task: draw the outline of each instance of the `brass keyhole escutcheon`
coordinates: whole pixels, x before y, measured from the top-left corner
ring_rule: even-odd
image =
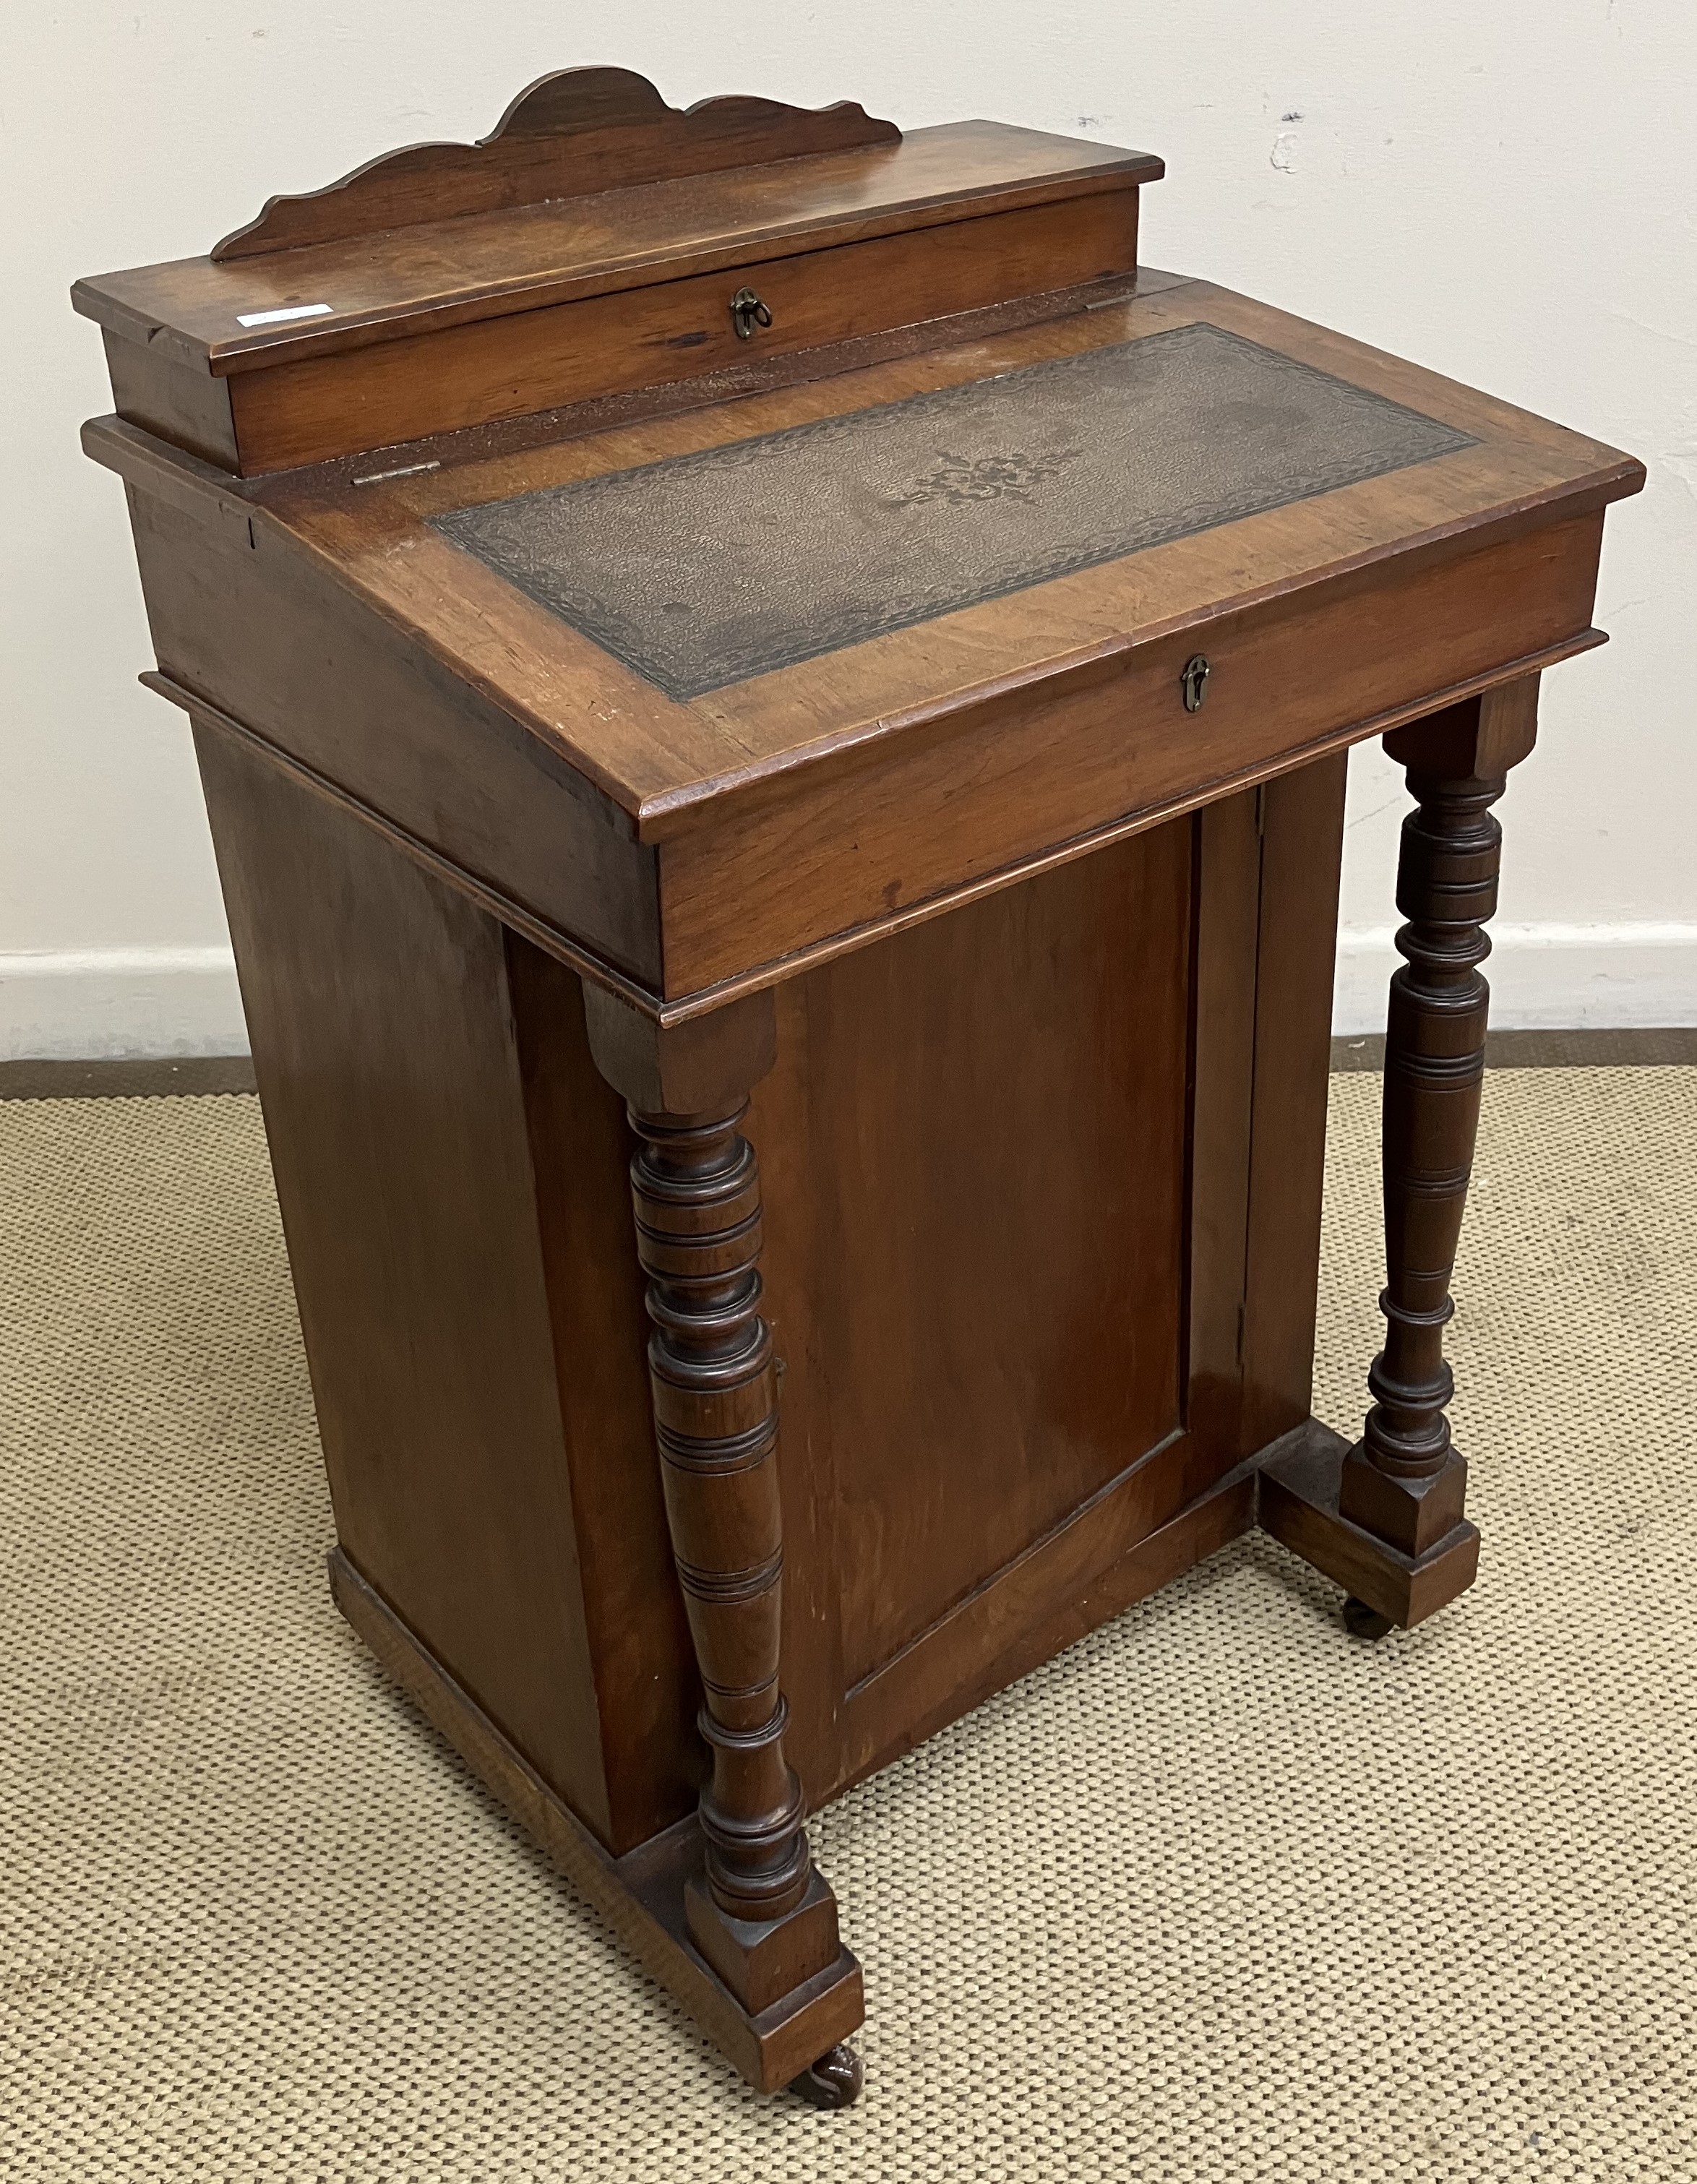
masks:
[[[1208,680],[1211,671],[1209,660],[1199,653],[1189,660],[1182,670],[1181,684],[1185,710],[1193,714],[1200,710],[1204,701]]]
[[[745,341],[751,338],[756,326],[762,329],[770,328],[773,317],[769,308],[752,288],[744,287],[733,295],[729,307],[737,338]]]

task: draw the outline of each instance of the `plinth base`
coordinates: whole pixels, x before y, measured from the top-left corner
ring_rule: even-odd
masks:
[[[689,1927],[688,1898],[702,1866],[702,1839],[693,1815],[619,1858],[610,1853],[338,1548],[328,1557],[332,1593],[342,1613],[432,1721],[658,1981],[673,1994],[752,2086],[769,2092],[795,2084],[864,2022],[861,1967],[848,1950],[762,2008],[746,2008],[703,1954]],[[1477,1568],[1478,1532],[1464,1522],[1418,1557],[1410,1557],[1338,1513],[1339,1482],[1349,1444],[1312,1418],[1251,1457],[1147,1538],[1115,1568],[1114,1607],[1147,1593],[1256,1523],[1392,1622],[1406,1627],[1421,1620],[1466,1588]],[[835,1910],[818,1877],[797,1915],[797,1932],[810,1939]],[[1078,1630],[1047,1634],[1058,1645],[1102,1619],[1102,1602],[1081,1603]],[[1004,1681],[1030,1663],[1009,1659]],[[853,2098],[832,2079],[831,2097]]]
[[[1471,1524],[1462,1520],[1417,1556],[1411,1556],[1347,1518],[1339,1511],[1340,1484],[1350,1444],[1314,1420],[1288,1437],[1259,1470],[1257,1518],[1264,1529],[1396,1625],[1411,1628],[1466,1590],[1477,1574],[1480,1535]]]
[[[338,1550],[328,1557],[332,1595],[343,1614],[436,1726],[572,1883],[588,1898],[655,1979],[667,1989],[751,2084],[764,2092],[787,2087],[865,2020],[862,1975],[857,1960],[845,1948],[832,1964],[756,2014],[745,2010],[694,1946],[685,1925],[685,1884],[701,1866],[703,1845],[693,1815],[620,1858],[611,1856]]]

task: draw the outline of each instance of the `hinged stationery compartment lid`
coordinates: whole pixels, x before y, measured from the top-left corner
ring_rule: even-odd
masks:
[[[312,196],[278,198],[206,256],[79,281],[73,304],[105,327],[119,413],[223,465],[245,473],[298,465],[706,371],[744,350],[810,347],[1134,269],[1137,187],[1164,171],[1153,156],[980,120],[902,134],[849,103],[812,112],[752,98],[714,99],[679,113],[639,75],[597,68],[546,77],[518,98],[489,139],[394,152]],[[768,315],[732,310],[752,281]]]

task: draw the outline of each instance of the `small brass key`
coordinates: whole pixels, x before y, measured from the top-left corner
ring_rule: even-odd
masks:
[[[770,327],[773,317],[769,308],[752,288],[744,287],[733,295],[729,306],[736,336],[742,340],[751,339],[756,325],[762,329]]]

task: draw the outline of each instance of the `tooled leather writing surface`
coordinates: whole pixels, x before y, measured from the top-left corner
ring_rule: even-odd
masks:
[[[1471,435],[1220,327],[1199,323],[776,432],[437,516],[437,530],[675,699],[686,699],[1187,535],[1477,445]]]

